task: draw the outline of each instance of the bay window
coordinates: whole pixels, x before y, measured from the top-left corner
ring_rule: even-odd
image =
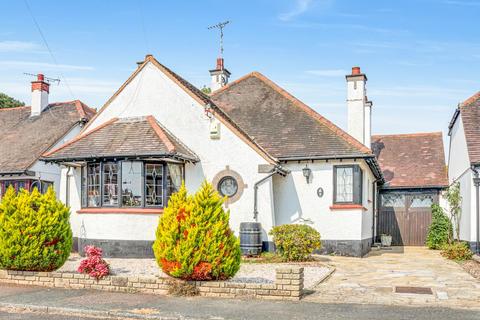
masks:
[[[362,204],[362,179],[363,173],[361,169],[358,165],[339,165],[334,167],[334,198],[333,200],[335,204]]]
[[[82,168],[82,208],[101,207],[148,208],[163,208],[166,204],[170,195],[179,190],[184,176],[182,164],[173,163],[157,162],[133,161],[112,161],[89,163]]]

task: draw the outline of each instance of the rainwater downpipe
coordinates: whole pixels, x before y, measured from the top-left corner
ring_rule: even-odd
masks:
[[[275,168],[272,172],[265,177],[258,181],[254,184],[254,212],[253,217],[255,222],[258,222],[258,189],[259,185],[260,185],[266,181],[271,177],[277,173],[279,172],[277,168]]]
[[[68,206],[70,206],[70,176],[71,166],[68,166],[68,168],[66,174],[66,187],[65,204]]]
[[[479,173],[478,169],[474,166],[472,166],[472,170],[474,174],[473,182],[474,182],[476,198],[476,253],[480,255],[480,192],[479,194],[480,188],[480,180]]]

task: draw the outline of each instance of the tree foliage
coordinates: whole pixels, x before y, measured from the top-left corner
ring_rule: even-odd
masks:
[[[205,181],[194,196],[187,195],[187,191],[183,183],[178,192],[172,195],[160,219],[153,248],[156,259],[159,265],[165,273],[177,278],[188,280],[200,280],[227,279],[233,277],[239,268],[241,255],[239,240],[233,233],[229,226],[229,211],[225,212],[223,208],[223,200],[210,184]]]
[[[460,242],[460,228],[461,210],[462,198],[460,192],[460,182],[455,182],[450,186],[445,194],[445,198],[446,198],[449,204],[450,211],[450,215],[452,223],[455,227],[456,240]]]
[[[43,195],[35,188],[31,193],[23,189],[17,194],[13,187],[9,187],[0,204],[0,268],[13,270],[34,271],[52,271],[61,267],[69,256],[72,246],[72,233],[69,221],[70,210],[58,200],[52,187]]]
[[[276,248],[279,254],[287,261],[302,261],[307,259],[313,252],[313,251],[321,248],[321,242],[320,233],[316,230],[308,225],[296,224],[287,224],[274,227],[270,232],[273,237]]]
[[[452,224],[450,220],[444,212],[444,210],[437,204],[432,204],[432,221],[429,227],[427,236],[426,241],[426,245],[431,249],[441,249],[450,242],[452,235]]]
[[[5,108],[10,108],[23,106],[25,105],[24,103],[13,98],[3,93],[0,93],[0,109]]]

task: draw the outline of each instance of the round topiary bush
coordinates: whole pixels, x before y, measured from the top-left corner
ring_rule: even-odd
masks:
[[[35,188],[31,193],[23,189],[17,194],[11,186],[4,195],[0,204],[0,268],[12,270],[33,271],[52,271],[61,267],[69,256],[72,246],[72,233],[69,220],[70,212],[69,208],[56,199],[55,192],[51,186],[43,196]]]
[[[296,224],[287,224],[274,227],[270,232],[273,237],[277,252],[287,261],[302,261],[307,260],[310,255],[316,250],[321,249],[321,240],[320,233],[316,230],[308,225]]]
[[[184,184],[177,193],[172,195],[160,219],[153,248],[157,262],[164,272],[168,275],[186,280],[202,280],[227,279],[233,277],[240,267],[241,254],[239,240],[233,233],[229,226],[229,211],[225,212],[223,208],[223,200],[211,184],[204,182],[200,190],[193,196],[188,196]]]
[[[451,238],[452,234],[452,224],[450,220],[444,212],[442,208],[437,204],[432,204],[432,220],[428,230],[426,241],[426,245],[431,249],[441,249],[448,244]]]

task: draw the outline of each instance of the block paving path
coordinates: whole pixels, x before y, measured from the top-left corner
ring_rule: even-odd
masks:
[[[465,271],[455,262],[443,258],[438,251],[429,250],[422,247],[394,247],[390,250],[374,250],[362,259],[336,256],[322,256],[322,262],[337,268],[330,278],[316,287],[313,293],[305,297],[305,301],[328,303],[348,303],[423,306],[480,309],[480,282]],[[434,294],[394,293],[396,286],[431,288]]]

